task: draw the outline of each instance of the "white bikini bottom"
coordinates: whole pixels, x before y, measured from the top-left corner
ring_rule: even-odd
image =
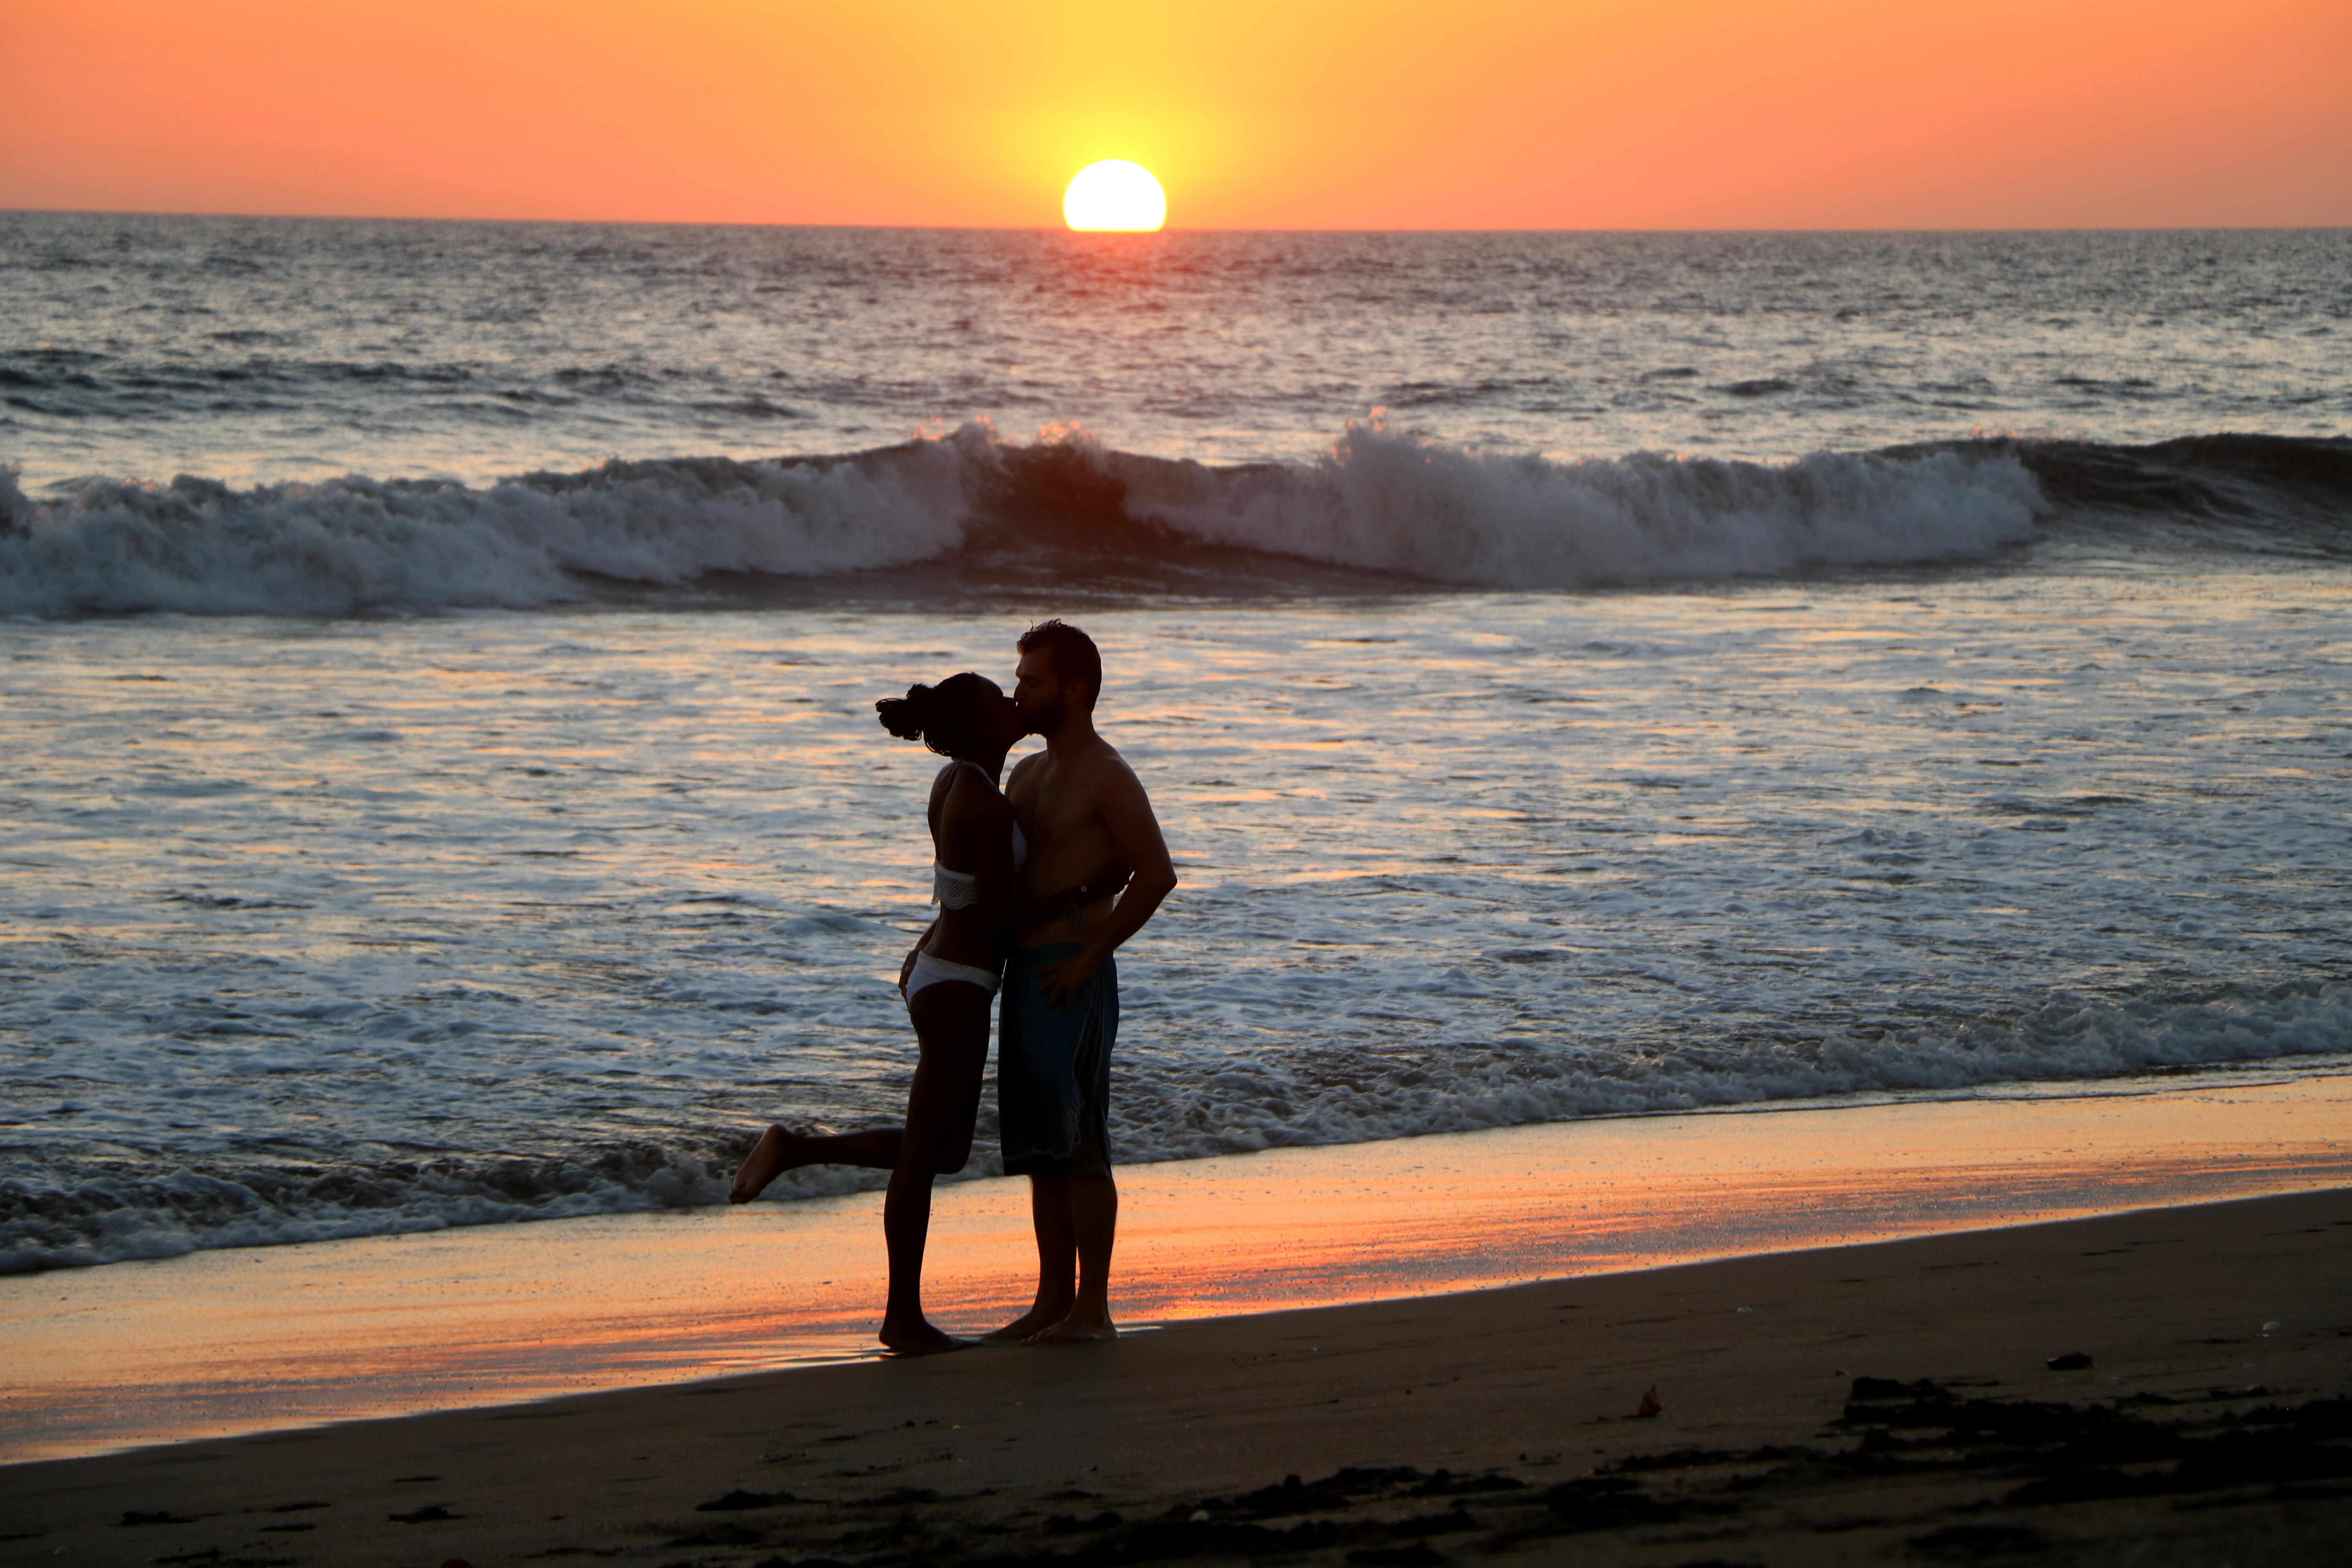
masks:
[[[927,986],[945,982],[959,982],[977,985],[992,997],[999,988],[1000,981],[996,971],[940,959],[926,952],[918,953],[904,993],[908,1001]]]

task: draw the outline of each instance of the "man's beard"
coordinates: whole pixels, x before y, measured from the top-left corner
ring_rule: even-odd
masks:
[[[1066,704],[1058,696],[1050,702],[1019,709],[1019,716],[1027,726],[1029,733],[1040,735],[1048,734],[1061,728],[1066,717]]]

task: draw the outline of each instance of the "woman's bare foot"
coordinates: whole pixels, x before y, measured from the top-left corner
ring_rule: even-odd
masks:
[[[955,1338],[919,1317],[908,1324],[897,1324],[886,1317],[879,1337],[885,1346],[900,1355],[926,1355],[971,1348],[974,1342]]]
[[[1029,1342],[1035,1334],[1062,1321],[1069,1316],[1070,1309],[1066,1301],[1051,1305],[1036,1305],[1014,1321],[983,1336],[983,1342],[993,1343]]]
[[[794,1158],[798,1137],[780,1126],[771,1126],[761,1136],[736,1174],[729,1191],[729,1203],[738,1205],[751,1202],[782,1172],[804,1162]]]
[[[1111,1340],[1118,1337],[1118,1331],[1107,1311],[1087,1311],[1082,1310],[1073,1311],[1060,1321],[1032,1334],[1025,1342],[1032,1344],[1055,1344]]]

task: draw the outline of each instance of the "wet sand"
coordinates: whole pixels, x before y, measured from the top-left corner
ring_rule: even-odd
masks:
[[[0,1468],[0,1561],[26,1563],[473,1564],[594,1560],[656,1564],[1258,1562],[1391,1564],[1486,1562],[1818,1563],[1953,1560],[2175,1563],[2344,1561],[2352,1513],[2352,1190],[2341,1190],[1757,1257],[1405,1300],[1185,1322],[1111,1344],[822,1367]],[[2088,1366],[2053,1372],[2048,1359],[2079,1351]]]
[[[2232,1074],[2143,1082],[2127,1094],[1741,1111],[1580,1122],[1126,1168],[1118,1303],[1137,1324],[1417,1296],[1725,1258],[2352,1184],[2352,1078]],[[877,1193],[848,1198],[535,1224],[247,1250],[0,1281],[0,1460],[62,1458],[130,1446],[654,1384],[870,1353],[882,1287]],[[996,1179],[942,1188],[929,1275],[929,1304],[943,1324],[977,1334],[1014,1316],[1034,1275],[1024,1184]]]

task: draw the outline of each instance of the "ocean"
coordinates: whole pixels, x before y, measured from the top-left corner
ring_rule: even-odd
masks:
[[[969,667],[1007,682],[1022,627],[1063,614],[1105,647],[1104,727],[1152,791],[1183,885],[1129,950],[1112,1131],[1130,1163],[1606,1115],[1797,1100],[2128,1092],[2152,1075],[2352,1069],[2352,232],[1813,235],[1159,234],[719,228],[0,214],[0,1271],[720,1201],[735,1160],[770,1121],[851,1127],[896,1116],[915,1055],[892,979],[928,909],[922,801],[937,760],[879,730],[873,700]],[[777,1202],[875,1184],[864,1173],[807,1171],[777,1184]],[[988,1109],[971,1173],[996,1168]]]

